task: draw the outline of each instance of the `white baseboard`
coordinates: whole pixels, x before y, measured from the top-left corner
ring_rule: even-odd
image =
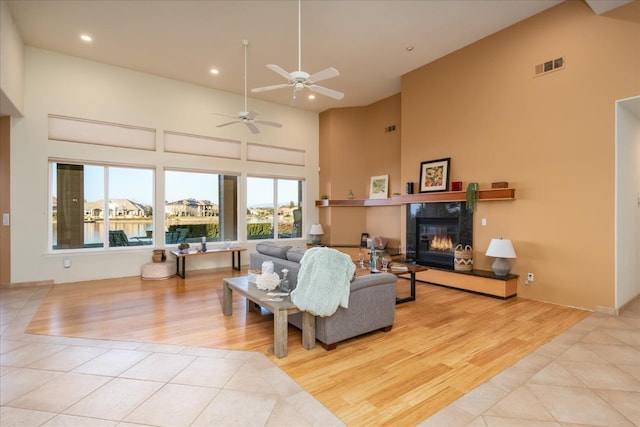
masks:
[[[45,280],[41,281],[22,282],[14,283],[4,283],[0,284],[0,288],[10,289],[19,288],[24,288],[44,286],[48,286],[53,285],[54,281],[52,280]]]
[[[596,304],[595,308],[595,312],[612,316],[618,316],[618,309],[611,307],[597,306]]]

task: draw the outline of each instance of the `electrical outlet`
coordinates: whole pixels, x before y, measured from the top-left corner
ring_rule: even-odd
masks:
[[[528,273],[527,276],[527,281],[532,282],[534,281],[534,273]]]

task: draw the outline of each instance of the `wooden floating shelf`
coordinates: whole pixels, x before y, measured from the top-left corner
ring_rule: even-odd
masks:
[[[405,204],[418,203],[451,202],[466,202],[466,191],[456,191],[454,192],[444,192],[424,193],[394,196],[390,198],[380,199],[349,199],[345,200],[329,199],[316,200],[315,207],[333,207],[366,206],[392,206]],[[492,189],[479,190],[479,201],[490,201],[515,200],[515,189],[509,188],[498,188]]]
[[[343,200],[333,199],[328,199],[316,200],[315,204],[317,208],[318,207],[341,207],[384,206],[392,206],[401,204],[390,198],[385,198],[383,199],[347,199]]]

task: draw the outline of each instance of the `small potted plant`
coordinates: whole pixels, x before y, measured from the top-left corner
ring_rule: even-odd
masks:
[[[470,182],[467,187],[466,192],[466,199],[467,209],[470,210],[475,211],[478,199],[479,199],[479,184],[476,182]]]

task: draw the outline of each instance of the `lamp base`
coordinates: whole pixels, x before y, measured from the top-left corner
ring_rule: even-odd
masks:
[[[492,265],[492,269],[495,275],[497,276],[504,277],[508,275],[509,274],[510,266],[508,260],[504,258],[496,258],[493,264]]]
[[[314,245],[320,245],[321,241],[321,235],[311,235],[311,244]]]

